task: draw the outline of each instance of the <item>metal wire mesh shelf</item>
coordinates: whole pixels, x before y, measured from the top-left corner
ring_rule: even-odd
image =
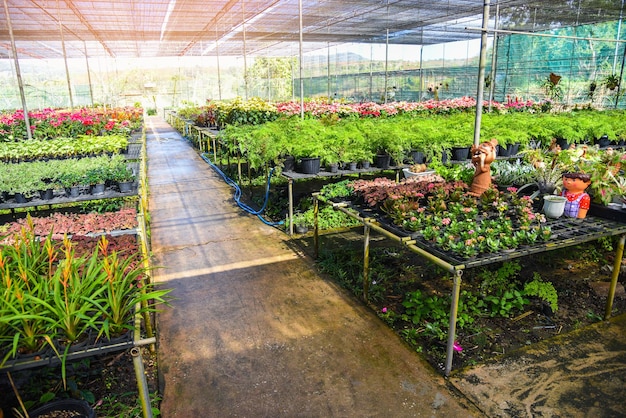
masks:
[[[415,245],[460,269],[476,267],[509,260],[520,257],[575,245],[596,240],[600,238],[614,236],[626,233],[626,223],[594,216],[588,216],[584,219],[567,218],[549,219],[546,224],[552,229],[552,237],[547,241],[538,242],[532,245],[525,245],[509,250],[503,250],[499,252],[482,254],[474,257],[464,258],[455,253],[443,250],[429,241],[423,238],[422,234],[407,231],[394,225],[373,209],[361,207],[344,201],[344,205],[356,212],[362,218],[374,221],[387,231],[399,237],[414,240]]]

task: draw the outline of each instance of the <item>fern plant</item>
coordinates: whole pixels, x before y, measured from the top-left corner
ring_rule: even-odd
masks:
[[[543,281],[540,274],[536,272],[534,272],[532,281],[527,283],[524,287],[524,293],[528,296],[535,296],[539,298],[550,305],[552,312],[556,312],[558,309],[558,294],[552,283]]]

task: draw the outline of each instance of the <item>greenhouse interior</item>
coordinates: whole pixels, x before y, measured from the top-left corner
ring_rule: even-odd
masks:
[[[626,100],[623,85],[626,56],[625,0],[444,0],[440,1],[172,0],[77,1],[71,0],[4,0],[0,13],[0,393],[0,417],[283,416],[287,417],[438,416],[455,417],[624,416],[623,389],[626,378],[626,276],[623,259],[626,236]]]

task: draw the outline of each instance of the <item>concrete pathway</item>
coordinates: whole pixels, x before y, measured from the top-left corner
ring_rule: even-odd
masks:
[[[318,276],[310,259],[292,249],[285,234],[242,212],[232,201],[233,192],[179,135],[157,116],[147,118],[152,252],[155,265],[163,267],[154,272],[154,280],[173,290],[173,304],[158,315],[158,347],[160,380],[163,398],[161,409],[163,418],[246,417],[463,417],[479,416],[455,392],[451,391],[444,380],[370,311],[335,285]]]

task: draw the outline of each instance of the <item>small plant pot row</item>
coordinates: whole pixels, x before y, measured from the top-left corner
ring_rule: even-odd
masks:
[[[12,194],[5,192],[0,193],[0,203],[11,204],[11,203],[22,204],[39,201],[46,202],[52,201],[58,198],[76,198],[80,196],[103,196],[112,193],[133,194],[137,192],[137,183],[132,180],[127,182],[118,182],[108,184],[104,183],[92,185],[80,185],[59,189],[51,188],[43,190],[39,190],[37,194],[16,193]]]

